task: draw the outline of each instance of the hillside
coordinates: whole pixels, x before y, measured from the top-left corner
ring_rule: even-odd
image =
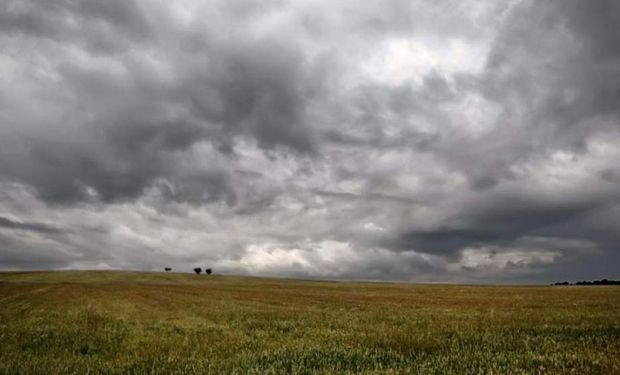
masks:
[[[620,373],[620,287],[521,287],[459,286],[307,281],[167,273],[88,271],[0,273],[0,373],[84,373],[88,371],[111,373],[283,373],[421,372],[428,373],[527,373],[540,372],[563,373]]]

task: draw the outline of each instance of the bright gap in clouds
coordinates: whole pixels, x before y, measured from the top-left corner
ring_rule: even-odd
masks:
[[[363,64],[363,79],[370,79],[382,84],[394,85],[411,84],[418,86],[422,85],[425,78],[430,74],[437,74],[448,78],[457,73],[467,73],[474,74],[480,72],[484,66],[488,46],[480,46],[458,39],[426,41],[422,39],[395,38],[387,40],[373,51],[367,62]]]

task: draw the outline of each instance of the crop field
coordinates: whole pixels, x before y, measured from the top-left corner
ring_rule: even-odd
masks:
[[[533,373],[620,374],[620,286],[540,286],[466,286],[306,281],[172,273],[69,271],[53,272],[0,273],[0,374],[129,373],[215,373],[422,373],[426,374]]]

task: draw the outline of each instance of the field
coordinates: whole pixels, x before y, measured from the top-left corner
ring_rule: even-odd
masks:
[[[0,374],[109,373],[421,373],[428,374],[467,373],[620,373],[620,287],[548,287],[462,286],[308,281],[165,273],[71,271],[54,272],[0,273]]]

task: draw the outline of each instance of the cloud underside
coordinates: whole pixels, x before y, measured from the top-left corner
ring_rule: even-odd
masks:
[[[620,232],[620,41],[620,4],[615,1],[503,1],[485,5],[472,1],[370,1],[365,3],[312,1],[227,1],[163,3],[155,0],[65,1],[9,0],[0,7],[0,268],[122,268],[157,269],[167,266],[189,271],[194,265],[206,265],[222,272],[306,277],[388,279],[431,281],[544,281],[618,276]]]

